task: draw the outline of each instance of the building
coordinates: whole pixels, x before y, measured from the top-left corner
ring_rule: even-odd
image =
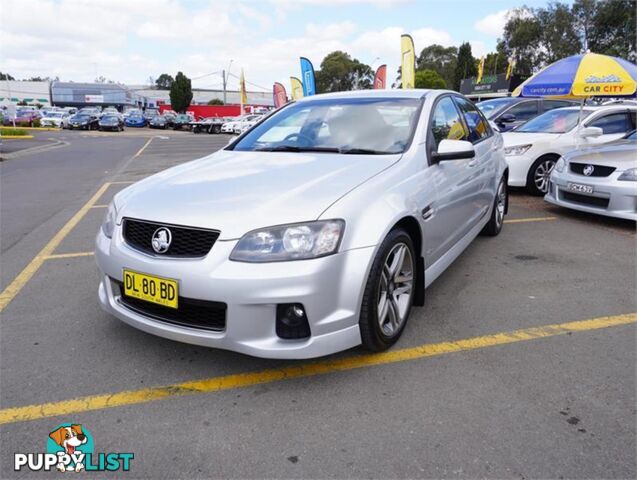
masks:
[[[10,101],[14,103],[23,102],[33,105],[39,104],[43,106],[51,105],[50,86],[50,82],[46,81],[26,81],[2,80],[0,83],[0,102]]]
[[[170,104],[169,94],[169,90],[162,90],[152,89],[147,85],[127,85],[128,89],[139,95],[153,100],[159,104]],[[201,89],[193,88],[193,99],[191,103],[194,105],[206,105],[210,101],[214,99],[224,101],[224,91],[220,89]],[[272,92],[247,91],[248,105],[270,106],[274,105]],[[235,90],[226,90],[224,103],[236,105],[240,104],[240,92]]]

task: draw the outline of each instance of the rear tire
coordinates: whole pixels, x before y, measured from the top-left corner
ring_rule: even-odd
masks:
[[[500,182],[497,189],[491,216],[490,220],[485,226],[481,232],[482,235],[493,236],[497,236],[502,229],[505,214],[507,209],[508,201],[507,178],[503,177]]]
[[[393,345],[400,337],[408,320],[414,296],[417,263],[412,240],[408,233],[402,229],[395,229],[390,232],[382,243],[373,262],[365,288],[359,321],[362,343],[366,349],[377,352],[384,351]]]
[[[531,167],[527,176],[527,182],[526,186],[529,193],[535,196],[543,196],[548,192],[549,178],[552,171],[559,157],[554,155],[545,155],[536,160]]]

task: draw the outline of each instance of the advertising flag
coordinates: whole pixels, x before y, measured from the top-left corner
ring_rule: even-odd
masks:
[[[385,89],[386,83],[386,75],[387,65],[383,64],[384,65],[379,66],[377,70],[376,70],[373,87],[375,89]]]
[[[300,57],[303,90],[304,96],[316,95],[315,75],[314,70],[312,63],[308,59],[304,57]]]
[[[516,59],[514,54],[509,57],[509,59],[506,72],[506,80],[509,80],[511,77],[516,64]]]
[[[242,68],[240,78],[240,96],[241,112],[243,115],[244,109],[244,105],[248,103],[246,87],[245,82],[244,72]]]
[[[407,34],[403,34],[401,37],[401,69],[402,89],[411,89],[415,87],[415,49],[413,40],[411,36]]]
[[[287,96],[285,88],[281,83],[275,81],[273,88],[273,96],[274,104],[275,108],[279,108],[287,103]]]
[[[304,94],[303,93],[303,85],[301,81],[296,77],[290,77],[291,91],[291,95],[293,100],[297,100],[301,98],[303,98]]]
[[[482,81],[484,70],[485,62],[485,58],[483,55],[480,59],[478,66],[478,71],[476,81],[477,85],[478,84]]]

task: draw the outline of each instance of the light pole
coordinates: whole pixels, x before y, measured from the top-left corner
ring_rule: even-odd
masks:
[[[227,102],[226,92],[227,82],[230,73],[230,69],[233,62],[232,58],[229,63],[228,69],[226,74],[226,70],[222,70],[223,90],[223,98],[224,106]]]

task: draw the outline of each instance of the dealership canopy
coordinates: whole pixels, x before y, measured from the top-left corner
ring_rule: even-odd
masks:
[[[591,53],[586,53],[565,58],[550,65],[528,79],[515,89],[511,96],[537,97],[583,98],[597,96],[624,97],[635,96],[637,88],[637,66],[623,59],[609,56]]]

